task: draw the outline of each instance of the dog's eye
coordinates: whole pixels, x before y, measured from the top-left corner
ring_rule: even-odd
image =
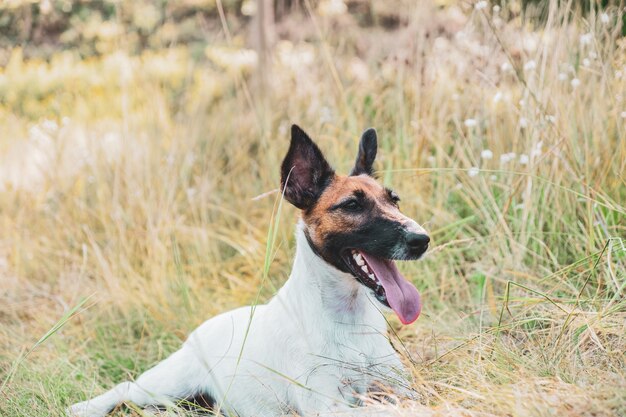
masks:
[[[393,191],[390,190],[389,192],[389,196],[394,205],[398,206],[399,200],[400,202],[400,197]]]
[[[345,209],[345,210],[354,212],[356,211],[360,211],[362,207],[358,200],[352,199],[354,200],[349,200],[345,202],[341,205],[341,208]]]

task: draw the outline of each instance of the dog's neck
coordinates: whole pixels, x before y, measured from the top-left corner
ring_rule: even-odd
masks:
[[[352,326],[364,326],[379,332],[386,332],[386,322],[380,310],[382,306],[372,297],[367,294],[368,289],[362,285],[351,275],[340,271],[319,257],[311,247],[305,234],[305,223],[301,220],[298,225],[296,234],[297,246],[292,272],[288,280],[278,293],[273,302],[282,303],[289,313],[310,331],[335,331],[343,325]]]

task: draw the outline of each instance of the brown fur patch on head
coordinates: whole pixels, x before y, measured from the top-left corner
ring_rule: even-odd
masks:
[[[346,232],[357,229],[374,217],[383,217],[389,220],[404,223],[411,220],[402,214],[390,195],[390,191],[377,182],[373,177],[367,175],[347,176],[335,175],[332,181],[326,188],[313,207],[303,213],[303,219],[306,225],[309,238],[316,247],[322,247],[327,236],[333,233]],[[361,212],[348,214],[344,211],[335,209],[338,204],[356,196],[361,199],[366,207]]]

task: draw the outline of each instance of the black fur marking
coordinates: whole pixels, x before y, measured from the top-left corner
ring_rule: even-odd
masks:
[[[381,217],[374,217],[361,227],[350,231],[342,231],[327,235],[321,247],[316,246],[305,231],[305,235],[314,253],[336,268],[343,272],[352,273],[346,262],[346,257],[350,256],[349,250],[354,249],[359,250],[380,258],[398,260],[417,260],[424,253],[425,249],[410,246],[407,240],[412,234],[399,222]]]
[[[194,415],[201,415],[212,416],[216,415],[214,410],[215,410],[216,401],[212,396],[206,393],[200,392],[186,398],[183,398],[177,401],[177,407],[190,411],[194,411]],[[167,407],[159,404],[154,404],[146,407],[147,410],[163,412],[167,411]]]
[[[355,190],[354,193],[355,197],[359,198],[360,199],[364,199],[366,198],[366,194],[363,190],[359,189],[357,190]]]
[[[213,415],[213,411],[215,407],[216,403],[215,399],[210,395],[206,393],[200,392],[194,395],[187,398],[183,400],[179,403],[179,406],[184,409],[208,415]]]
[[[345,251],[349,249],[356,249],[370,254],[377,257],[387,259],[398,259],[400,254],[396,253],[396,248],[400,246],[406,246],[405,237],[407,232],[405,227],[400,222],[379,217],[371,220],[361,227],[357,229],[349,231],[342,231],[327,235],[323,245],[320,251],[326,257],[333,260],[332,264],[337,264],[346,265],[342,258]],[[407,246],[404,252],[409,251]],[[344,266],[344,272],[348,268]],[[400,258],[404,259],[405,255]]]
[[[291,130],[291,141],[289,149],[281,165],[281,187],[287,200],[299,209],[307,210],[312,208],[326,187],[331,183],[334,176],[334,171],[328,163],[319,148],[303,130],[294,124]]]
[[[332,211],[340,209],[345,208],[348,203],[355,202],[359,203],[362,207],[366,205],[366,193],[361,190],[356,190],[351,197],[348,197],[330,207],[331,212]]]
[[[357,229],[329,234],[321,247],[316,246],[305,231],[305,235],[314,253],[336,268],[343,272],[352,273],[345,260],[344,256],[351,256],[346,252],[353,248],[380,258],[408,260],[417,259],[420,255],[412,255],[405,239],[407,234],[406,228],[399,222],[379,217],[369,221],[363,226]],[[405,246],[404,254],[396,253],[396,248]]]
[[[362,135],[356,160],[355,165],[350,174],[352,176],[364,174],[372,176],[374,175],[373,165],[377,152],[377,137],[376,130],[372,128],[368,128]]]

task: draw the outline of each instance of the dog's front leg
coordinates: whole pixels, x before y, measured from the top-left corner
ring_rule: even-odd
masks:
[[[360,403],[359,397],[362,395],[352,391],[349,387],[339,387],[338,385],[326,380],[312,383],[307,387],[302,386],[298,387],[294,387],[297,406],[296,409],[301,417],[334,417],[338,416],[353,417],[380,417],[390,415],[377,407],[360,407],[355,405]],[[350,389],[350,393],[344,392]]]
[[[202,371],[203,365],[187,346],[179,350],[140,376],[136,382],[126,382],[119,384],[112,389],[90,400],[72,405],[67,411],[67,415],[73,417],[104,417],[117,406],[125,402],[131,402],[140,407],[151,405],[167,405],[172,404],[181,399],[203,393],[202,389],[207,373]]]
[[[318,411],[304,411],[299,414],[303,417],[390,417],[390,408],[382,405],[375,405],[363,407],[354,406],[343,403],[336,403],[323,404],[319,401],[316,401],[311,407],[318,407]]]
[[[416,394],[412,387],[412,379],[410,373],[403,364],[398,354],[394,349],[391,344],[387,344],[381,349],[383,353],[378,356],[379,360],[373,361],[368,368],[368,375],[372,381],[368,387],[368,393],[375,396],[379,395],[384,400],[391,402],[395,402],[402,399],[416,399]]]
[[[398,370],[397,368],[387,369],[387,371],[383,374],[387,376],[374,380],[368,388],[368,396],[381,401],[395,404],[404,399],[416,400],[417,396],[415,391],[411,386],[411,381],[410,376],[404,369]]]

